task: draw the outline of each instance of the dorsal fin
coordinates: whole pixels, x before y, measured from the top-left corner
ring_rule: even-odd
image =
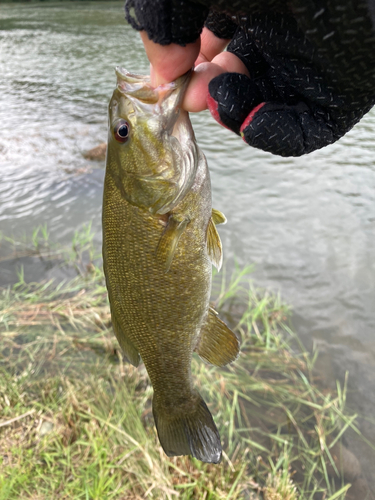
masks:
[[[218,210],[213,208],[212,209],[212,219],[215,224],[215,225],[222,224],[226,224],[227,220],[224,214]]]

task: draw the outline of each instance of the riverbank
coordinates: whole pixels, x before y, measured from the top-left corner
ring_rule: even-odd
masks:
[[[364,480],[357,481],[361,471],[358,461],[343,445],[344,434],[350,428],[356,432],[355,416],[345,411],[346,388],[337,384],[337,392],[328,391],[314,373],[315,356],[308,355],[288,325],[288,309],[277,296],[252,288],[248,269],[236,271],[227,282],[219,274],[214,278],[213,299],[222,317],[232,325],[242,342],[241,355],[237,362],[225,370],[205,365],[197,356],[193,360],[194,381],[213,414],[223,441],[224,454],[221,465],[207,465],[189,457],[167,458],[158,444],[151,411],[152,389],[143,365],[137,369],[124,362],[111,328],[108,302],[100,260],[94,249],[89,226],[77,234],[70,248],[61,248],[49,242],[46,227],[35,230],[31,244],[13,242],[13,258],[22,255],[37,260],[51,261],[76,272],[76,277],[64,282],[56,280],[38,283],[27,283],[20,268],[18,282],[0,293],[0,500],[24,499],[112,499],[165,498],[294,500],[299,499],[361,499],[366,485]]]

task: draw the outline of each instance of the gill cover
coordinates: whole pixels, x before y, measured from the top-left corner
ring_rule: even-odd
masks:
[[[194,181],[198,163],[198,151],[188,113],[180,108],[191,75],[191,71],[175,81],[155,88],[151,86],[149,77],[133,74],[121,68],[116,68],[117,80],[117,87],[112,97],[109,108],[109,131],[107,165],[122,194],[129,203],[156,214],[164,214],[172,210],[184,196]],[[119,132],[123,131],[124,141]],[[128,124],[127,132],[124,123]]]

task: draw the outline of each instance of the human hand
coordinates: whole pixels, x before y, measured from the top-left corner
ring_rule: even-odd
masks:
[[[243,140],[250,145],[281,156],[299,156],[324,146],[336,140],[335,127],[327,108],[340,106],[340,99],[332,93],[332,89],[325,87],[321,75],[316,75],[303,58],[300,63],[293,53],[300,40],[289,40],[290,46],[280,47],[280,39],[285,42],[285,38],[274,36],[272,42],[266,39],[265,46],[266,55],[257,47],[253,36],[239,28],[228,47],[227,54],[238,57],[243,63],[248,71],[224,73],[209,81],[207,103],[212,116],[221,124],[242,136]],[[265,31],[262,36],[273,38]]]
[[[262,20],[255,20],[255,25],[237,31],[230,43],[226,52],[221,52],[228,41],[217,38],[207,28],[203,32],[200,41],[181,47],[176,45],[160,46],[148,41],[156,51],[150,57],[154,81],[158,84],[173,80],[191,68],[195,61],[196,67],[182,105],[187,111],[201,111],[208,106],[212,115],[219,123],[240,135],[247,144],[280,156],[300,156],[325,146],[339,139],[370,109],[373,103],[367,95],[360,99],[360,92],[348,93],[338,92],[329,82],[332,77],[332,70],[329,58],[325,59],[326,68],[313,58],[314,49],[298,31],[293,32],[287,24],[284,28],[278,19],[273,23],[268,19],[262,26]],[[344,76],[352,81],[351,72]]]
[[[317,32],[313,43],[303,35],[293,19],[259,15],[237,30],[226,50],[241,59],[247,68],[249,77],[242,74],[221,74],[210,81],[208,103],[211,113],[218,122],[240,135],[247,144],[281,156],[300,156],[335,142],[353,127],[374,104],[374,53],[370,43],[362,44],[360,36],[353,36],[352,43],[348,45],[346,27],[342,27],[346,50],[338,54],[336,40],[332,41],[323,28],[321,33]]]
[[[150,64],[151,80],[154,86],[173,81],[195,65],[195,69],[181,107],[191,112],[200,112],[208,107],[213,117],[222,125],[238,134],[250,145],[283,156],[297,156],[332,142],[332,130],[322,116],[313,117],[306,103],[288,104],[288,96],[280,96],[267,75],[267,64],[251,46],[252,42],[241,30],[231,41],[226,52],[222,52],[229,40],[218,38],[205,27],[200,39],[183,47],[176,44],[162,46],[149,40],[146,32],[140,32]],[[251,80],[248,67],[255,77]]]
[[[181,106],[189,112],[197,112],[207,109],[208,86],[210,81],[220,74],[227,72],[235,72],[248,74],[247,68],[238,57],[229,52],[222,52],[230,40],[218,38],[208,29],[204,27],[200,39],[183,47],[176,44],[162,45],[152,42],[144,31],[140,33],[150,64],[151,82],[155,86],[175,80],[194,66],[195,68],[188,88]]]

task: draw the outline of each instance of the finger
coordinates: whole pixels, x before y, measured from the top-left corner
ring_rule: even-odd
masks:
[[[338,139],[335,125],[327,112],[322,108],[315,107],[314,113],[305,103],[301,102],[295,105],[290,105],[280,102],[265,102],[264,96],[255,82],[245,75],[233,73],[224,73],[214,78],[209,84],[209,96],[207,100],[210,112],[219,123],[240,135],[247,144],[281,156],[300,156],[327,145]]]
[[[225,71],[235,73],[240,73],[249,76],[248,70],[245,65],[240,58],[238,58],[235,54],[228,52],[222,52],[213,58],[212,62],[222,67]]]
[[[216,56],[210,64],[210,62],[202,63],[195,68],[191,81],[185,95],[182,107],[189,112],[198,112],[207,109],[207,104],[208,86],[210,81],[219,75],[225,72],[247,72],[246,68],[240,59],[233,54],[227,52],[223,52]]]
[[[214,78],[225,71],[222,67],[213,63],[208,62],[202,63],[197,67],[195,69],[188,87],[186,91],[184,99],[182,103],[182,108],[190,112],[198,112],[207,109],[207,94],[209,82]]]
[[[244,141],[248,144],[268,152],[286,157],[291,156],[300,156],[325,146],[338,139],[334,133],[335,127],[326,113],[312,114],[308,107],[303,103],[293,106],[287,106],[281,103],[263,103],[253,110],[244,121],[240,129],[240,133]]]
[[[169,83],[185,73],[194,66],[194,63],[199,53],[200,47],[200,42],[199,38],[196,42],[188,44],[184,47],[174,44],[167,45],[163,46],[152,41],[148,37],[146,32],[142,31],[141,36],[146,52],[148,58],[151,64],[151,83],[155,86],[165,83]]]
[[[201,35],[201,46],[199,55],[195,63],[195,67],[204,62],[211,62],[214,57],[223,51],[230,41],[230,39],[224,39],[216,37],[211,31],[206,28],[204,28]]]

